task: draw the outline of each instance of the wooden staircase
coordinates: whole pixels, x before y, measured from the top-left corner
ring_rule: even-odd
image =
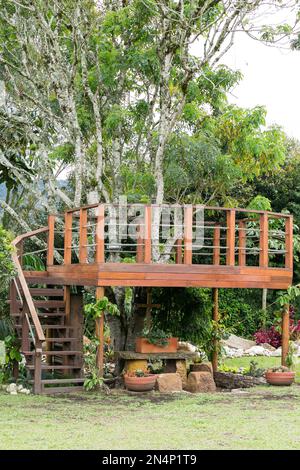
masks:
[[[71,306],[69,288],[58,288],[54,286],[50,288],[46,286],[31,287],[20,274],[12,283],[10,293],[10,312],[16,331],[21,343],[21,352],[25,357],[29,380],[33,385],[34,393],[38,394],[45,393],[59,393],[82,390],[84,381],[83,374],[82,325],[79,321],[74,322],[69,310]]]

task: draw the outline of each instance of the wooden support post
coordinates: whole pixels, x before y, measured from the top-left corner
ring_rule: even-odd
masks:
[[[151,323],[152,317],[151,319],[152,307],[152,291],[151,287],[147,287],[147,293],[146,302],[147,306],[146,309],[146,313],[145,317],[147,328],[149,328],[151,327]]]
[[[105,243],[104,245],[105,237],[105,208],[104,204],[100,204],[97,209],[97,217],[96,234],[95,238],[96,248],[96,254],[95,259],[96,263],[104,263],[105,261]]]
[[[47,266],[52,266],[54,263],[54,246],[55,226],[55,216],[53,215],[49,215],[48,218],[48,226],[49,230],[48,233],[47,254]]]
[[[219,320],[219,292],[218,288],[213,288],[213,293],[212,291],[213,297],[213,320],[216,322],[220,321]],[[217,340],[214,340],[214,344],[212,358],[212,363],[213,371],[216,372],[218,368],[218,351],[219,345]]]
[[[192,264],[192,245],[193,229],[192,224],[193,226],[193,206],[191,205],[186,205],[184,209],[184,264]]]
[[[240,220],[239,223],[239,244],[238,261],[238,265],[241,266],[245,266],[246,264],[246,224],[244,220]]]
[[[96,323],[95,328],[96,332],[96,336],[99,341],[99,345],[98,347],[96,359],[96,363],[98,370],[99,377],[103,377],[104,369],[104,313],[103,311],[101,317],[96,319]],[[104,288],[102,287],[97,287],[96,290],[96,300],[97,300],[101,299],[104,295]]]
[[[83,263],[83,264],[88,262],[87,238],[87,223],[88,219],[87,214],[87,209],[80,209],[80,217],[79,238],[79,263]]]
[[[227,215],[226,219],[227,223],[227,241],[226,260],[226,264],[232,266],[236,265],[235,264],[235,210],[231,209],[227,210]]]
[[[34,366],[34,393],[37,394],[41,394],[42,390],[42,382],[41,384],[42,376],[42,343],[38,340],[36,339],[35,347]]]
[[[150,206],[146,206],[145,209],[145,215],[144,244],[145,242],[144,251],[144,262],[147,263],[151,263],[152,255],[152,230],[151,232],[152,224],[152,207]]]
[[[214,228],[213,237],[213,264],[215,265],[219,265],[220,263],[220,225],[218,224],[216,224]]]
[[[70,324],[70,317],[71,313],[70,302],[71,294],[70,290],[70,286],[64,286],[64,293],[65,311],[65,324],[68,325]]]
[[[285,248],[286,252],[285,257],[285,267],[292,270],[293,268],[293,216],[288,216],[290,217],[286,218],[285,225]]]
[[[142,263],[144,258],[144,249],[143,244],[142,229],[141,225],[138,225],[136,229],[137,235],[136,261],[138,263]]]
[[[64,236],[65,234],[64,245],[64,264],[66,265],[71,264],[72,254],[72,212],[66,212],[65,215],[65,231]]]
[[[175,260],[176,264],[182,264],[182,238],[178,239],[177,238],[176,245],[176,251]]]
[[[268,267],[268,248],[269,250],[268,243],[268,213],[264,213],[260,215],[260,245],[259,262],[259,266],[262,267]]]
[[[283,311],[282,316],[282,347],[281,364],[286,367],[286,358],[288,353],[289,347],[289,304],[286,304]]]
[[[17,247],[17,253],[19,260],[21,266],[23,266],[23,260],[24,244],[22,239],[18,244]]]

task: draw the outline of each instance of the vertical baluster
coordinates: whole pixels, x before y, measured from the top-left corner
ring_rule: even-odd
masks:
[[[239,243],[238,262],[239,266],[245,266],[246,264],[246,223],[244,220],[240,220],[239,223]]]
[[[105,208],[104,204],[100,204],[97,209],[97,216],[96,231],[95,238],[96,248],[96,252],[95,261],[98,263],[104,263],[105,261],[105,248],[104,244],[105,238]]]
[[[288,269],[293,269],[293,218],[294,217],[290,216],[286,218],[285,223],[285,251],[286,249],[285,258],[285,267]]]
[[[226,264],[232,266],[236,265],[235,264],[235,210],[231,209],[230,208],[227,212],[226,220],[227,222],[227,245],[226,260]]]
[[[66,212],[65,215],[65,230],[64,237],[65,235],[64,246],[64,264],[71,264],[72,252],[72,212]]]
[[[219,265],[220,263],[220,225],[218,224],[217,223],[214,227],[213,234],[213,264],[215,265]]]
[[[104,364],[104,312],[102,312],[101,317],[96,318],[95,330],[96,336],[99,341],[99,345],[97,349],[96,362],[96,363],[98,370],[98,374],[101,378],[103,376]],[[96,300],[101,300],[99,299],[103,298],[105,292],[104,287],[97,287],[96,290]]]
[[[87,258],[88,254],[87,245],[87,223],[88,219],[87,214],[87,209],[80,209],[80,217],[79,238],[79,262],[82,263],[87,263],[88,259]]]
[[[193,226],[192,228],[193,220],[193,206],[191,205],[186,205],[184,211],[184,264],[192,264],[192,246]]]
[[[56,217],[53,215],[49,215],[48,218],[48,229],[47,252],[47,266],[52,266],[54,263],[54,246],[55,226],[55,221]]]
[[[178,238],[176,242],[176,257],[175,255],[176,264],[182,264],[182,238]]]
[[[152,229],[151,224],[152,226],[152,207],[150,206],[146,206],[145,209],[145,230],[144,228],[145,235],[144,244],[145,242],[144,251],[144,262],[147,263],[151,263],[152,255],[151,239]]]
[[[36,338],[35,340],[35,344],[34,369],[34,393],[37,394],[41,394],[42,390],[42,385],[41,381],[42,377],[42,342]]]
[[[259,266],[262,267],[268,267],[268,213],[264,213],[260,215],[260,243]]]
[[[136,262],[138,263],[142,263],[144,258],[143,240],[142,233],[142,226],[140,225],[138,225],[136,229],[137,234],[136,255]]]

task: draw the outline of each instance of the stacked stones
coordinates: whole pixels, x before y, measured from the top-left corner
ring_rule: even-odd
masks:
[[[167,373],[159,374],[157,380],[156,387],[159,392],[164,393],[180,392],[183,390],[192,393],[216,392],[216,387],[213,376],[212,366],[210,362],[204,362],[193,366],[194,370],[189,373],[188,376],[182,377],[182,370],[175,373]]]

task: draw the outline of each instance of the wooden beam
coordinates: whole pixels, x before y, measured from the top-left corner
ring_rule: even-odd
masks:
[[[213,252],[213,264],[215,265],[219,265],[220,263],[220,225],[216,224],[214,228],[213,237],[213,247],[214,245]]]
[[[152,245],[151,241],[152,233],[151,229],[152,227],[152,207],[150,206],[146,206],[145,209],[145,227],[144,229],[145,235],[144,244],[145,242],[144,249],[144,262],[147,263],[151,263],[152,255]]]
[[[65,215],[65,230],[64,237],[65,235],[64,244],[64,264],[66,265],[71,264],[72,254],[72,212],[66,212]]]
[[[99,377],[103,377],[104,369],[104,313],[103,311],[101,317],[96,319],[95,329],[95,333],[97,338],[99,341],[99,345],[97,351],[96,359],[96,363],[98,370]],[[96,290],[96,300],[103,298],[104,294],[104,287],[97,287]]]
[[[292,270],[293,268],[293,217],[291,216],[285,220],[285,248],[286,252],[285,257],[285,267]]]
[[[193,229],[192,224],[193,226],[193,206],[191,205],[186,205],[184,209],[184,264],[192,264],[192,245]]]
[[[286,367],[286,360],[289,348],[289,304],[286,304],[283,311],[282,316],[282,347],[281,364]]]
[[[213,310],[212,315],[213,321],[218,322],[219,320],[219,293],[218,288],[213,288],[212,292],[213,300]],[[215,373],[218,369],[218,354],[219,344],[218,340],[214,340],[214,344],[212,356],[212,364],[213,370]]]
[[[87,223],[88,219],[87,214],[87,210],[85,209],[81,209],[80,211],[80,215],[79,236],[79,262],[82,263],[87,263],[88,259],[87,260],[88,255],[87,244]]]
[[[55,219],[56,219],[55,215],[49,215],[48,218],[48,224],[49,232],[48,230],[47,250],[47,266],[53,265],[54,263],[54,246],[55,226]]]
[[[227,226],[227,235],[226,237],[227,241],[226,260],[226,264],[232,266],[236,265],[235,264],[235,211],[234,209],[231,209],[227,210],[226,218]]]
[[[268,267],[268,258],[269,260],[268,251],[269,247],[268,246],[268,213],[264,213],[260,215],[260,242],[259,265],[262,267]]]

